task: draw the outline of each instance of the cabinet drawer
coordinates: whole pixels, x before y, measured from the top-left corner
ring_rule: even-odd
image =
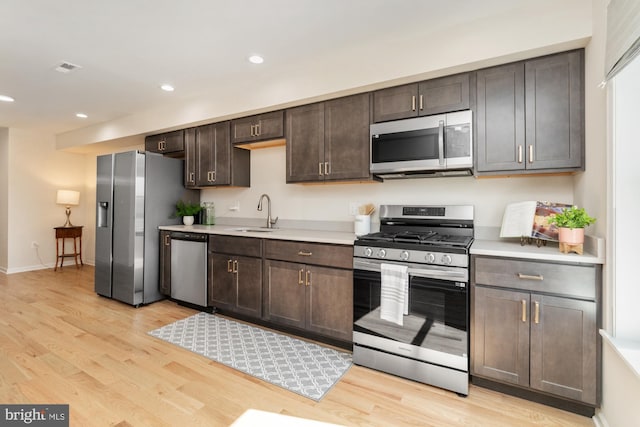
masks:
[[[224,236],[222,235],[211,235],[209,238],[209,250],[212,252],[241,255],[252,257],[262,257],[262,239],[249,237]]]
[[[474,261],[475,273],[474,271],[475,283],[477,284],[548,293],[590,299],[596,299],[596,265],[572,265],[488,257],[475,257]]]
[[[309,264],[322,265],[351,269],[353,266],[353,247],[344,245],[335,245],[315,243],[274,240],[265,240],[265,258]]]

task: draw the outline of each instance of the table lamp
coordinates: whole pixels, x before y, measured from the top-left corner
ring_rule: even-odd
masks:
[[[56,204],[66,205],[66,216],[67,218],[64,227],[71,227],[73,226],[70,221],[71,207],[79,204],[79,198],[80,194],[78,191],[66,190],[57,190],[57,195]]]

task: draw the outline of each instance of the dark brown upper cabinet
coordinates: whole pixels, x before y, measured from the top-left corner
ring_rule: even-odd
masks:
[[[145,137],[145,150],[148,151],[162,154],[181,153],[184,151],[184,129],[170,132]]]
[[[184,180],[186,188],[196,188],[197,186],[196,178],[197,170],[196,147],[196,128],[190,128],[185,130],[184,145],[184,156],[185,162],[184,167],[185,175]]]
[[[470,105],[470,73],[464,73],[430,80],[422,82],[384,89],[373,92],[373,109],[374,123],[448,112],[469,109]]]
[[[577,50],[481,70],[476,73],[475,143],[476,147],[476,173],[484,174],[562,172],[584,170],[584,50]]]
[[[232,128],[232,132],[231,136],[233,144],[241,144],[264,141],[284,138],[284,112],[280,110],[273,112],[232,120],[231,124]]]
[[[243,186],[248,187],[250,183],[250,151],[237,148],[233,148],[230,141],[230,121],[195,127],[195,148],[192,159],[189,151],[189,158],[185,158],[188,171],[191,167],[191,161],[195,166],[195,187],[222,186]]]
[[[369,148],[370,98],[369,94],[361,94],[289,109],[286,112],[286,121],[287,183],[362,180],[370,180],[369,163]]]

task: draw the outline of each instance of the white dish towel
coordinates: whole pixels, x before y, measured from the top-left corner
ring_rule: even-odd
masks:
[[[403,325],[403,315],[408,315],[408,267],[394,264],[382,264],[381,265],[381,292],[380,319],[395,323],[401,326]]]

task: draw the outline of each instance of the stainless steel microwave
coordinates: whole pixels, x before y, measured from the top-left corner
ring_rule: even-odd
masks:
[[[469,175],[472,173],[473,161],[472,134],[472,111],[465,111],[372,124],[370,128],[371,151],[370,149],[370,169],[371,173],[384,179],[415,177]]]

